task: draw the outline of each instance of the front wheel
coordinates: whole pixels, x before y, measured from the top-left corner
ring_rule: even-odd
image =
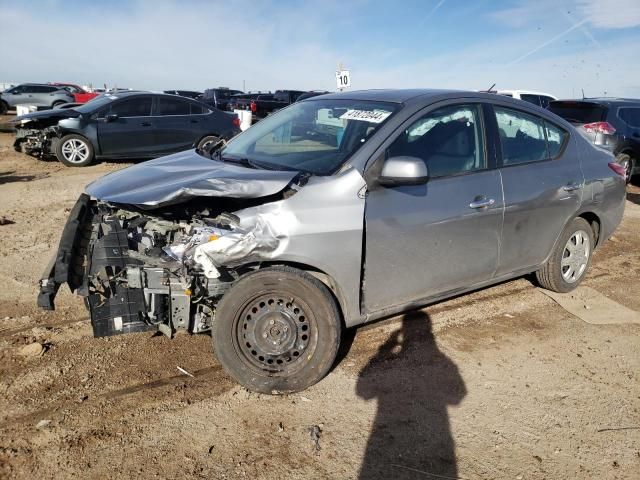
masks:
[[[566,293],[576,288],[584,278],[590,264],[595,243],[593,230],[588,222],[582,218],[574,218],[565,229],[549,259],[543,267],[536,272],[536,277],[541,287],[560,293]]]
[[[71,167],[82,167],[90,165],[94,157],[94,152],[91,142],[82,136],[74,134],[63,136],[55,145],[55,153],[58,160],[65,165]]]
[[[316,278],[303,271],[286,267],[272,267],[253,272],[240,279],[223,297],[217,309],[212,328],[213,346],[218,359],[227,372],[240,384],[252,391],[271,394],[298,392],[316,383],[326,375],[336,358],[341,335],[341,323],[336,303],[328,289]]]
[[[0,115],[3,115],[7,113],[9,109],[9,108],[8,104],[4,101],[0,101]]]

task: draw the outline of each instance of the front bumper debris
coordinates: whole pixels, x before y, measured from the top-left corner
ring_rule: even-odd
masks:
[[[72,292],[82,286],[83,278],[73,275],[73,267],[71,263],[74,259],[75,254],[79,248],[81,239],[80,228],[87,220],[90,213],[89,203],[90,197],[82,193],[71,211],[61,237],[57,251],[50,261],[40,281],[40,289],[37,302],[38,306],[46,310],[56,310],[54,301],[60,286],[67,282]]]

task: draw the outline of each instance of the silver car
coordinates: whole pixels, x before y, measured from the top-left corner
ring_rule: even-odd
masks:
[[[610,154],[591,145],[564,120],[536,106],[491,94],[428,90],[376,90],[326,95],[295,103],[256,124],[224,146],[211,144],[206,151],[190,150],[111,173],[89,185],[72,210],[57,251],[43,276],[38,304],[53,310],[55,293],[63,282],[86,299],[96,337],[151,330],[171,336],[180,328],[193,333],[210,331],[218,360],[233,378],[252,391],[271,393],[299,391],[321,380],[335,361],[342,330],[535,271],[541,286],[561,293],[574,289],[584,278],[595,249],[610,237],[622,218],[625,199],[625,178]]]
[[[40,109],[50,109],[66,103],[74,102],[74,97],[72,93],[60,86],[44,84],[34,84],[26,83],[8,89],[0,93],[0,114],[4,113],[8,110],[22,104],[35,106]]]

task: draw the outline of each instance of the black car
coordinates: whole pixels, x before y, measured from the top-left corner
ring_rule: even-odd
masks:
[[[235,95],[242,94],[243,92],[238,90],[234,90],[224,87],[220,87],[218,88],[206,89],[200,99],[202,102],[214,108],[221,110],[227,110],[227,106],[230,99]]]
[[[42,156],[55,155],[64,165],[77,167],[89,165],[95,158],[123,158],[132,159],[153,158],[196,147],[201,148],[213,142],[229,139],[239,133],[239,120],[236,115],[213,109],[197,101],[171,95],[142,92],[106,94],[85,104],[73,108],[30,113],[17,118],[15,148],[28,154]]]
[[[627,183],[631,180],[632,176],[640,173],[640,100],[619,98],[587,98],[580,100],[560,100],[550,102],[548,109],[573,124],[596,145],[603,147],[611,151],[616,157],[617,162],[624,167]]]

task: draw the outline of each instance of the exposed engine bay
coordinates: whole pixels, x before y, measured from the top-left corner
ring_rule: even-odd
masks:
[[[84,297],[91,314],[93,330],[96,337],[151,330],[158,330],[170,337],[180,328],[195,334],[208,330],[215,316],[216,304],[239,276],[259,266],[259,262],[277,249],[280,241],[277,233],[259,215],[243,226],[238,216],[210,208],[201,200],[190,205],[162,208],[152,212],[92,200],[84,193],[72,211],[62,237],[59,250],[41,281],[40,307],[54,309],[53,299],[61,283],[67,282],[72,290]],[[237,200],[226,205],[232,208]]]
[[[39,157],[50,155],[54,155],[55,149],[55,142],[63,136],[62,128],[55,126],[51,126],[44,128],[32,128],[31,125],[27,126],[16,126],[16,137],[14,143],[14,149],[26,154]]]

